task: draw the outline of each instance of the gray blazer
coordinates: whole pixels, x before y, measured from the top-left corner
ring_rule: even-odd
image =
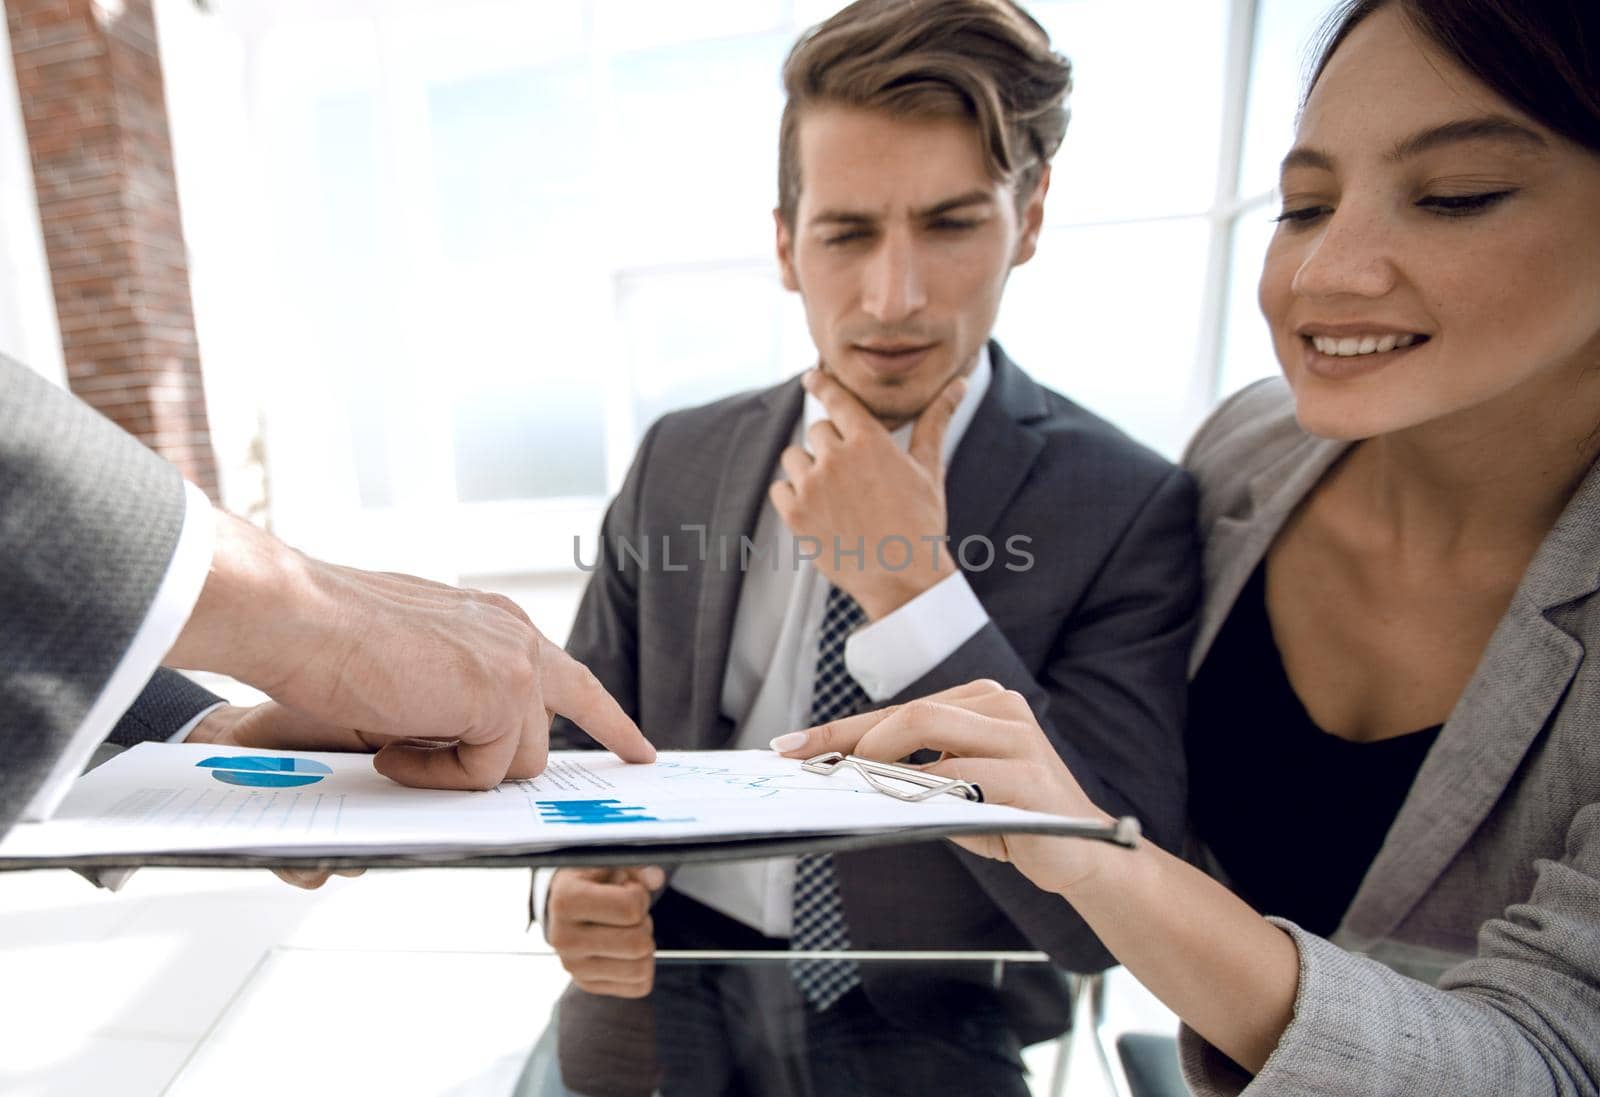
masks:
[[[1185,778],[1180,740],[1186,700],[1183,671],[1198,588],[1192,487],[1187,476],[1086,411],[1031,380],[992,343],[993,380],[948,468],[946,490],[952,543],[982,533],[1000,547],[1012,534],[1030,535],[1031,570],[969,570],[968,578],[991,621],[944,662],[891,701],[911,699],[983,676],[1025,694],[1055,745],[1103,807],[1140,816],[1152,838],[1171,847],[1181,838]],[[602,550],[567,644],[663,749],[711,749],[728,745],[736,729],[720,711],[720,695],[742,581],[737,564],[739,536],[752,536],[778,458],[801,413],[803,392],[797,381],[666,416],[651,428],[602,528]],[[836,864],[853,944],[861,948],[1039,948],[1076,970],[1097,970],[1111,961],[1097,939],[1058,897],[1041,893],[1011,867],[935,843],[840,854]],[[865,971],[866,991],[881,1011],[923,1029],[957,1025],[955,995],[923,986],[916,973]],[[1008,978],[1006,1007],[1025,1044],[1060,1031],[1068,1018],[1059,980],[1050,989]],[[670,542],[671,569],[658,554],[650,568],[614,549],[619,536],[631,544]],[[980,1005],[993,995],[991,969],[974,964],[969,1001]],[[573,746],[593,745],[559,720],[552,737]],[[731,543],[729,567],[719,565],[717,545]]]
[[[12,824],[73,736],[131,642],[171,561],[185,512],[184,490],[178,472],[112,423],[15,362],[0,356],[0,836]]]
[[[1535,556],[1463,694],[1445,724],[1339,928],[1328,941],[1280,921],[1299,947],[1301,970],[1294,1020],[1254,1081],[1185,1027],[1181,1036],[1184,1070],[1198,1094],[1253,1094],[1491,1095],[1600,1093],[1600,659],[1585,656],[1600,646],[1600,470],[1592,468]],[[1227,402],[1196,435],[1185,461],[1200,487],[1206,597],[1190,668],[1198,667],[1243,586],[1286,520],[1346,448],[1308,435],[1296,424],[1287,387],[1276,379],[1250,387]]]

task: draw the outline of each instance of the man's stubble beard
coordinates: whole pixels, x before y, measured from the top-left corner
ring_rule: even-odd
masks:
[[[950,381],[957,377],[968,377],[975,369],[979,356],[976,352],[967,363],[944,378],[932,388],[915,408],[908,410],[877,405],[853,386],[838,372],[819,359],[819,366],[858,400],[880,424],[891,431],[917,420]],[[879,383],[884,388],[892,391],[906,389],[913,379],[907,378],[891,378]]]

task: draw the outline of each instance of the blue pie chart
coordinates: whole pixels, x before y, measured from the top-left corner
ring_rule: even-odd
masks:
[[[322,780],[333,771],[328,765],[311,759],[288,757],[246,756],[215,756],[196,763],[197,768],[211,769],[213,778],[221,782],[233,785],[262,788],[287,788],[308,785]]]

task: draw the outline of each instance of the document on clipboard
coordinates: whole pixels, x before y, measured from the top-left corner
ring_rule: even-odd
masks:
[[[602,751],[553,752],[543,774],[477,793],[401,787],[374,771],[371,755],[256,750],[200,744],[145,743],[81,776],[50,821],[17,825],[0,844],[0,868],[129,866],[140,864],[589,864],[637,860],[643,847],[662,861],[724,860],[814,849],[841,849],[983,832],[1027,832],[1072,835],[1133,845],[1138,823],[1076,820],[981,802],[981,789],[904,767],[830,754],[804,762],[763,751],[659,752],[657,762],[635,766]]]

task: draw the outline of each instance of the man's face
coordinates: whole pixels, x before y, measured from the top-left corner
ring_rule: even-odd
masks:
[[[823,106],[809,109],[799,119],[798,138],[801,190],[792,229],[777,215],[777,250],[785,287],[802,295],[811,334],[824,367],[885,423],[892,426],[915,418],[951,378],[970,370],[993,325],[1010,269],[1033,255],[1041,223],[1048,172],[1019,215],[1011,186],[991,180],[985,169],[977,126],[964,119],[906,119],[859,108]]]

